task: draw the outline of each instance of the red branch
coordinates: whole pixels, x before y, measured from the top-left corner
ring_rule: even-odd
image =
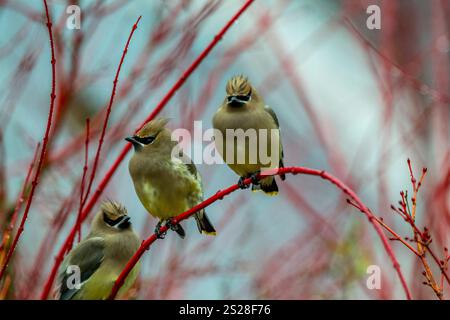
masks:
[[[78,242],[82,241],[81,240],[81,215],[83,207],[83,200],[85,185],[85,180],[88,167],[89,145],[90,125],[90,121],[88,117],[86,120],[86,129],[85,148],[84,161],[83,172],[81,181],[80,186],[80,199],[76,225],[77,225],[78,238]]]
[[[21,209],[23,203],[26,196],[25,195],[29,185],[29,181],[31,177],[33,169],[35,165],[37,157],[40,147],[40,143],[38,143],[36,147],[32,161],[29,165],[27,174],[23,184],[19,195],[16,201],[13,213],[11,217],[9,225],[3,237],[2,243],[0,245],[0,253],[4,247],[5,248],[8,242],[9,242],[10,234],[13,230],[15,226],[18,214]],[[0,259],[1,262],[1,256]]]
[[[137,131],[141,128],[148,122],[155,118],[159,112],[163,109],[178,90],[218,43],[229,29],[254,1],[255,0],[247,0],[243,6],[239,10],[227,23],[219,32],[204,50],[184,72],[181,76],[159,103],[153,111],[136,130]],[[113,175],[127,154],[131,149],[131,144],[126,144],[99,184],[96,190],[85,206],[81,217],[82,221],[87,217]],[[65,254],[73,241],[76,234],[76,226],[74,226],[65,241],[57,255],[51,271],[41,295],[41,299],[45,299],[47,298],[59,267]]]
[[[116,72],[115,77],[113,83],[113,88],[111,94],[109,104],[106,113],[101,133],[99,140],[98,146],[91,174],[86,193],[83,200],[82,205],[83,206],[88,198],[97,169],[99,159],[107,128],[108,122],[111,112],[114,99],[119,76],[121,69],[123,63],[132,37],[134,33],[141,18],[140,15],[137,20],[133,26],[128,38]]]
[[[400,269],[400,265],[396,258],[387,238],[383,232],[380,226],[376,221],[375,217],[359,198],[354,191],[338,179],[330,174],[322,170],[311,169],[304,167],[288,167],[280,169],[269,170],[263,175],[256,177],[259,179],[264,176],[276,174],[277,175],[290,173],[293,174],[301,174],[317,176],[330,182],[340,189],[356,203],[358,207],[366,216],[378,234],[388,254],[399,277],[407,298],[411,300],[411,295],[406,283],[406,281]],[[111,293],[109,299],[114,299],[129,273],[152,243],[157,240],[156,234],[153,234],[145,240],[137,251],[124,268],[116,281]],[[221,200],[226,196],[239,189],[239,185],[235,184],[224,190],[220,190],[216,194],[185,212],[173,218],[171,223],[176,224],[188,218],[200,210],[219,200]],[[168,231],[168,227],[165,225],[159,229],[160,234]],[[248,185],[252,182],[251,178],[244,179],[244,184]]]
[[[46,25],[48,30],[50,43],[51,55],[52,80],[51,87],[50,102],[49,111],[46,128],[42,143],[42,148],[40,153],[38,165],[32,182],[32,185],[23,216],[16,235],[0,272],[0,279],[3,277],[4,273],[16,247],[20,237],[24,229],[24,227],[32,202],[35,191],[38,185],[40,175],[45,156],[46,149],[48,144],[48,139],[51,128],[54,106],[56,95],[56,64],[54,44],[52,29],[52,24],[50,18],[46,0],[43,0],[47,21]]]

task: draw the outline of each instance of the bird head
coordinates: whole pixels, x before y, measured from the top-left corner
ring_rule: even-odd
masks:
[[[151,121],[146,124],[134,135],[130,137],[125,138],[125,140],[131,142],[137,152],[144,150],[148,151],[155,150],[162,146],[166,144],[170,144],[170,131],[164,127],[168,123],[169,119],[165,118],[158,118]]]
[[[108,228],[113,228],[118,230],[122,230],[127,229],[131,226],[130,218],[127,214],[127,211],[125,207],[119,203],[114,201],[109,200],[102,203],[101,208],[101,212],[100,214],[104,225]]]
[[[227,82],[226,89],[227,94],[226,101],[229,106],[235,108],[239,108],[244,106],[248,104],[254,97],[254,93],[255,91],[252,86],[248,80],[248,78],[243,76],[244,75],[240,75],[232,78]]]

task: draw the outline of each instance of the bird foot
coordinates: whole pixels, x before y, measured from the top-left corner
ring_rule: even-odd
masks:
[[[162,225],[162,221],[159,221],[156,226],[154,230],[155,236],[156,234],[157,239],[164,239],[166,235],[166,232],[160,232],[160,229]]]
[[[167,219],[165,224],[169,229],[173,231],[177,231],[179,226],[178,224],[174,224],[171,219]]]
[[[246,177],[240,177],[238,183],[238,187],[241,189],[245,189],[249,188],[249,185],[244,184],[244,179],[245,181]]]
[[[181,225],[178,223],[174,223],[172,219],[168,219],[165,225],[173,231],[175,231],[183,240],[185,237],[185,232]]]
[[[250,175],[251,180],[253,185],[258,185],[260,184],[260,180],[258,178],[259,173],[260,175],[260,171],[258,171]]]

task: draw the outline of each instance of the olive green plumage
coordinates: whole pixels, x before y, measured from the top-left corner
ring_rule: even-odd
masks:
[[[200,175],[193,163],[185,163],[178,157],[174,157],[172,153],[178,142],[171,140],[171,131],[165,127],[169,120],[160,118],[149,122],[132,137],[126,139],[134,144],[135,152],[129,162],[129,171],[138,197],[142,204],[153,217],[159,218],[161,223],[188,210],[203,201],[203,189]],[[194,215],[200,232],[209,235],[217,234],[203,209]],[[175,229],[180,236],[184,238],[184,231],[179,224]]]

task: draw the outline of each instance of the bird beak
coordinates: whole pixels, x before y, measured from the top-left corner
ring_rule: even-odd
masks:
[[[237,97],[233,96],[228,96],[227,99],[228,104],[236,104],[234,103],[239,102],[239,98],[238,100]]]
[[[138,151],[142,148],[142,144],[135,139],[134,137],[126,137],[125,140],[133,144],[134,147],[136,151]]]
[[[125,140],[134,144],[137,143],[139,143],[133,138],[135,137],[126,137]]]
[[[117,224],[117,228],[120,229],[124,229],[128,228],[131,224],[130,219],[132,219],[128,216],[123,216],[119,223]]]

